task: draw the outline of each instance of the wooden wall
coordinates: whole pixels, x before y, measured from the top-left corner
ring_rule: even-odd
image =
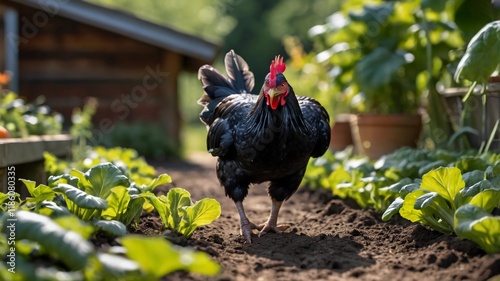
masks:
[[[177,98],[177,78],[182,65],[182,57],[178,54],[122,36],[64,18],[55,16],[39,26],[30,26],[25,19],[33,19],[34,10],[23,8],[19,10],[20,24],[19,62],[20,72],[20,94],[31,100],[42,94],[46,97],[48,105],[69,119],[73,108],[82,106],[87,97],[97,97],[99,105],[94,121],[98,128],[103,123],[137,121],[162,122],[166,131],[173,140],[179,142],[179,112]]]

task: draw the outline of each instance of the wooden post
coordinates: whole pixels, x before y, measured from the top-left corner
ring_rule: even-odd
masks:
[[[6,36],[5,29],[4,19],[5,7],[1,5],[0,6],[0,54],[0,72],[2,72],[5,68],[5,41],[6,43],[5,36]]]
[[[182,65],[182,58],[180,54],[165,50],[162,52],[161,65],[161,70],[168,73],[168,75],[163,83],[160,84],[160,94],[159,101],[161,113],[161,122],[165,129],[166,134],[171,141],[173,141],[176,146],[180,148],[181,144],[180,138],[181,122],[181,118],[179,106],[178,87],[178,78]]]

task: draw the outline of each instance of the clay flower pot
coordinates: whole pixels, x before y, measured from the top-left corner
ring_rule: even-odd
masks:
[[[335,121],[331,129],[331,135],[330,148],[334,150],[343,150],[347,147],[353,144],[350,121],[351,117],[351,114],[339,114],[335,116]]]
[[[391,153],[397,149],[405,146],[416,147],[422,128],[422,117],[418,114],[387,115],[365,114],[360,115],[352,115],[351,120],[351,126],[355,148],[358,153],[365,155],[372,159],[378,159],[383,155]]]

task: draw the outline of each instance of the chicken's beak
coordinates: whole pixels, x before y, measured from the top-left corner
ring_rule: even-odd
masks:
[[[270,88],[267,92],[268,96],[267,97],[267,103],[273,110],[277,109],[278,105],[280,104],[281,98],[281,93],[277,91],[273,88]]]
[[[274,88],[270,88],[267,92],[271,100],[273,99],[277,92]]]

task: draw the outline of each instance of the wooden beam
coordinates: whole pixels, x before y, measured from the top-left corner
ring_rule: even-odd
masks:
[[[11,8],[7,8],[4,13],[4,31],[6,36],[4,38],[5,53],[4,58],[5,58],[4,65],[5,70],[10,72],[11,76],[10,80],[9,87],[12,91],[19,92],[19,67],[18,54],[19,52],[17,39],[19,27],[18,23],[19,21],[19,16],[16,10]]]
[[[160,114],[161,122],[165,129],[167,135],[170,140],[173,141],[176,146],[180,148],[181,144],[180,138],[181,124],[181,118],[178,91],[178,79],[180,71],[182,68],[182,57],[180,54],[169,51],[164,51],[161,57],[162,57],[159,67],[161,70],[161,77],[165,79],[160,84],[160,93],[159,100],[161,113]]]
[[[2,5],[0,5],[0,53],[0,73],[1,71],[2,73],[5,68],[5,42],[6,42],[5,38],[6,32],[5,34],[4,15],[6,8],[6,7]]]

